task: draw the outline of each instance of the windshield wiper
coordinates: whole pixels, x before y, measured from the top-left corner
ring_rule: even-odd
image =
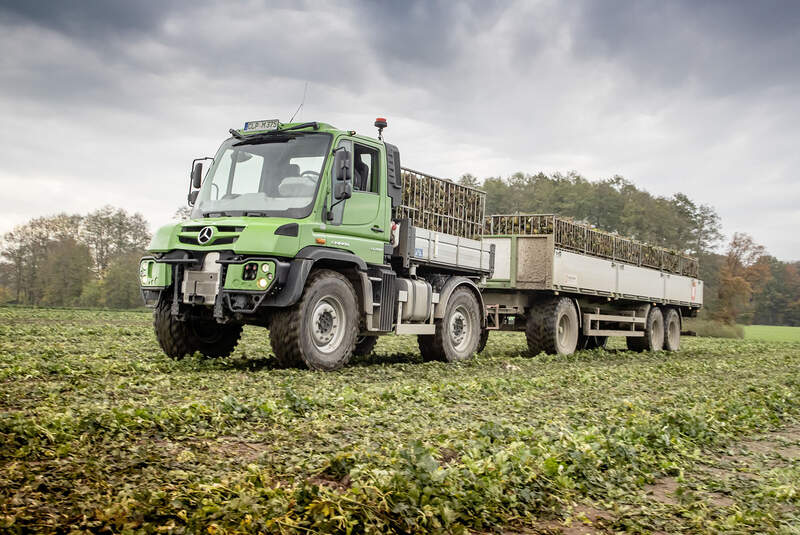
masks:
[[[303,134],[300,132],[293,133],[292,137],[286,136],[284,138],[280,136],[285,132],[288,132],[310,127],[316,130],[320,127],[317,122],[307,122],[288,127],[286,128],[246,135],[234,129],[229,129],[229,133],[235,138],[242,141],[235,145],[241,145],[254,140],[262,140],[271,138],[280,141],[284,141],[290,139],[294,139],[294,136]]]
[[[202,216],[205,217],[232,217],[234,213],[223,211],[215,210],[212,210],[208,211],[202,212]]]
[[[281,143],[289,141],[298,137],[298,135],[302,135],[302,133],[281,134],[283,133],[261,133],[248,136],[238,142],[233,144],[234,147],[245,145],[256,144],[277,143]]]
[[[303,123],[288,127],[281,130],[277,130],[274,132],[283,132],[293,130],[301,129],[309,127],[313,127],[314,130],[317,130],[319,127],[317,122],[306,122],[308,123]]]

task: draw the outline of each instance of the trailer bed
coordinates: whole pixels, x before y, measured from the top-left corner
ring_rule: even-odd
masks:
[[[495,261],[493,274],[486,284],[487,290],[544,290],[675,305],[698,308],[703,304],[703,282],[696,278],[638,265],[616,259],[608,259],[572,251],[556,246],[553,234],[532,235],[486,236],[484,242],[495,248]]]

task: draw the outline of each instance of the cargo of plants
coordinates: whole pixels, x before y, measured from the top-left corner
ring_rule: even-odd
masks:
[[[484,232],[488,236],[509,235],[522,235],[553,234],[555,247],[584,254],[656,269],[696,278],[699,274],[698,260],[679,252],[660,247],[650,245],[593,228],[589,225],[575,222],[569,219],[550,214],[515,214],[513,215],[493,215],[485,217]]]
[[[411,225],[433,231],[471,239],[479,239],[482,233],[485,207],[485,192],[477,189],[409,169],[402,168],[403,185],[401,205],[395,209],[394,217],[397,221],[408,217]]]

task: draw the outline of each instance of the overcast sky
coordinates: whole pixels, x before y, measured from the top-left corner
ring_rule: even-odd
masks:
[[[669,196],[680,191],[719,210],[726,234],[748,231],[773,254],[785,260],[800,259],[800,2],[595,1],[579,2],[223,2],[109,1],[0,2],[0,233],[32,217],[61,211],[86,213],[107,203],[143,213],[154,228],[166,222],[185,200],[190,162],[194,157],[212,155],[230,128],[252,119],[289,118],[299,104],[306,81],[310,87],[300,120],[319,120],[373,136],[374,116],[388,117],[386,139],[400,146],[403,164],[449,178],[469,172],[480,177],[573,170],[593,180],[620,174],[654,194]]]

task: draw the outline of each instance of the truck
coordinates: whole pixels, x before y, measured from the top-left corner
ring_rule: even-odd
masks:
[[[329,371],[343,367],[353,355],[370,354],[379,336],[390,334],[416,335],[423,361],[464,361],[483,349],[491,330],[524,330],[531,352],[569,353],[605,345],[608,336],[625,336],[631,350],[678,350],[683,317],[696,315],[702,304],[702,282],[697,279],[696,259],[609,234],[554,215],[518,214],[485,217],[485,192],[401,166],[399,148],[383,140],[386,119],[376,119],[377,138],[317,122],[249,121],[240,129],[233,129],[214,155],[192,161],[188,195],[191,218],[158,228],[139,266],[140,288],[145,305],[152,307],[155,336],[166,355],[176,360],[197,352],[212,358],[231,355],[246,324],[268,328],[273,352],[280,366]]]

